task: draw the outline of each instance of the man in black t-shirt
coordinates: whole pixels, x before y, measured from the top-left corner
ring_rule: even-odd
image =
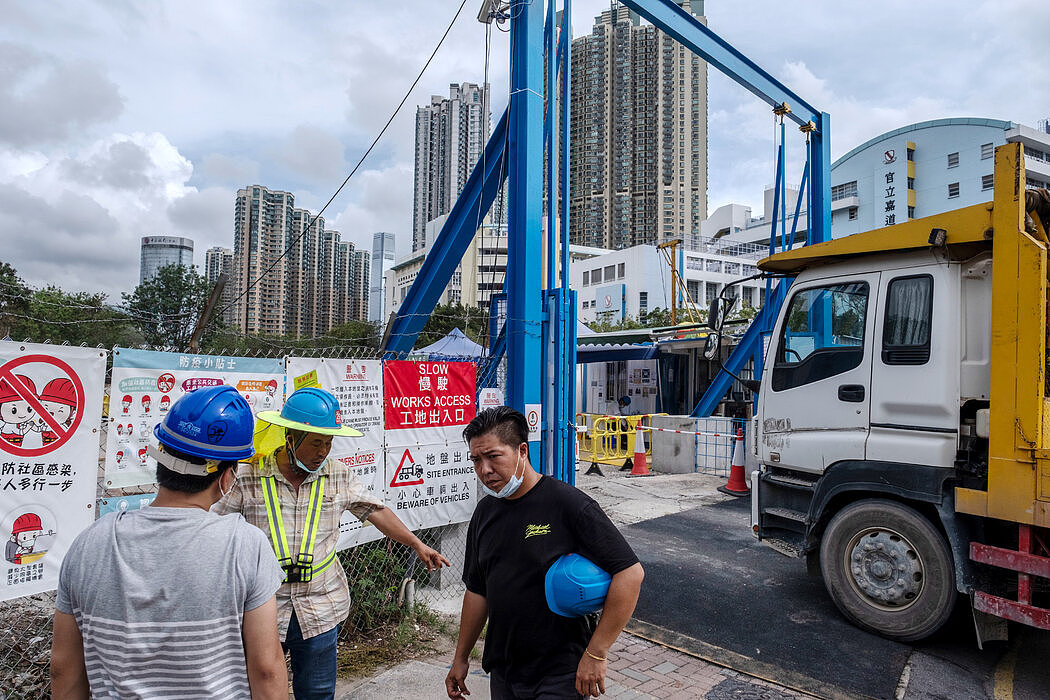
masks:
[[[477,475],[488,497],[480,501],[469,524],[463,579],[466,585],[457,648],[445,685],[450,698],[457,700],[470,693],[465,684],[470,654],[487,619],[489,623],[481,666],[489,673],[492,700],[556,700],[604,694],[608,650],[633,613],[644,574],[640,562],[617,529],[593,499],[569,485],[537,473],[529,464],[527,423],[521,413],[503,406],[482,411],[463,431]],[[592,561],[613,576],[603,611],[595,629],[587,619],[558,616],[548,608],[544,590],[544,575],[555,560],[568,553],[578,553]]]

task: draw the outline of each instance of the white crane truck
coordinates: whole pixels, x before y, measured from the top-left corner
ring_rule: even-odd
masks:
[[[1022,145],[1010,143],[995,150],[993,201],[774,255],[759,262],[760,270],[795,277],[771,334],[759,393],[754,444],[759,467],[752,475],[752,532],[781,552],[806,559],[812,573],[819,570],[837,607],[853,624],[893,639],[912,642],[932,634],[949,618],[960,592],[970,599],[980,639],[1002,638],[1006,619],[1050,630],[1050,609],[1039,605],[1050,581],[1050,403],[1046,383],[1050,193],[1026,189]]]

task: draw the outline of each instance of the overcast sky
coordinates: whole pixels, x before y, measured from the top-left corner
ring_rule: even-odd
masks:
[[[316,212],[337,188],[402,97],[454,14],[458,1],[410,0],[401,3],[246,0],[48,0],[0,0],[0,260],[12,263],[31,287],[54,283],[69,291],[106,292],[114,302],[137,284],[141,235],[180,235],[193,238],[199,265],[208,246],[231,246],[235,190],[254,183],[295,193],[297,205]],[[1011,120],[1032,126],[1050,115],[1050,62],[1045,61],[1050,2],[1035,0],[981,2],[710,0],[705,5],[710,27],[810,103],[832,115],[832,158],[881,133],[924,119],[971,116]],[[369,250],[373,231],[395,231],[401,255],[410,246],[415,108],[434,94],[447,95],[450,82],[480,82],[484,79],[485,28],[475,20],[481,0],[469,0],[451,34],[384,139],[326,213],[327,227]],[[709,82],[709,211],[729,201],[753,205],[759,215],[763,187],[773,181],[773,121],[767,105],[713,70]],[[508,51],[506,35],[493,31],[490,66],[494,115],[501,113],[507,101]],[[609,2],[578,0],[573,4],[574,36],[589,33],[595,17]],[[800,153],[801,137],[792,127],[788,142]],[[789,176],[797,181],[801,161]]]

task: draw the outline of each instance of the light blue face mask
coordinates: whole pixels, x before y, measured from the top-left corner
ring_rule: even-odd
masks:
[[[515,467],[515,472],[505,486],[498,492],[493,491],[482,482],[481,485],[483,492],[498,499],[504,499],[514,494],[523,482],[525,471],[523,467],[521,476],[517,476],[517,465],[522,463],[522,456],[519,452],[519,459]]]
[[[324,464],[323,462],[317,469],[310,469],[305,464],[298,460],[295,452],[306,438],[306,434],[304,434],[294,446],[290,450],[286,444],[285,448],[288,454],[290,463],[296,468],[310,474],[316,474]]]

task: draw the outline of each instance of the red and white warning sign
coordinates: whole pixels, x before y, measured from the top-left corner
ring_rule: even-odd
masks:
[[[422,465],[416,463],[413,459],[409,449],[405,449],[398,465],[390,482],[391,487],[419,485],[424,483]]]
[[[61,559],[75,536],[94,521],[94,504],[98,470],[98,454],[106,358],[105,350],[20,343],[1,341],[0,346],[0,534],[5,540],[5,557],[0,568],[0,601],[55,588]]]

